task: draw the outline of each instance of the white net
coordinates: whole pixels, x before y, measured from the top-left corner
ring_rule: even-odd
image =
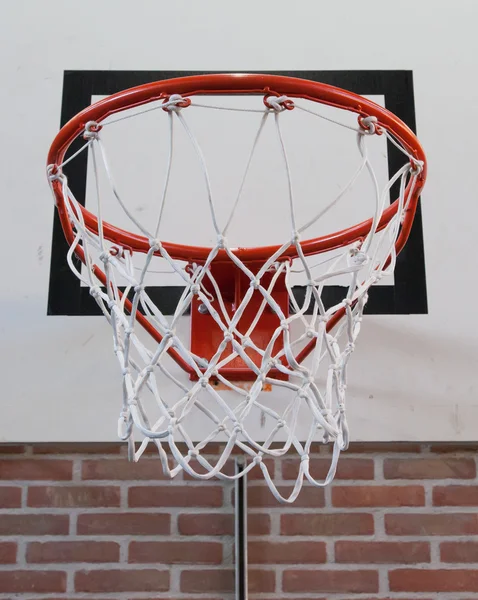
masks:
[[[111,326],[115,351],[123,375],[123,403],[119,421],[119,437],[128,441],[131,460],[139,460],[148,443],[155,443],[165,472],[172,477],[183,471],[199,479],[233,479],[259,467],[276,499],[293,503],[305,481],[315,486],[326,486],[334,477],[340,452],[347,448],[349,436],[346,415],[347,368],[360,328],[369,288],[394,270],[400,224],[422,167],[388,131],[380,132],[404,154],[404,165],[381,187],[369,156],[368,145],[378,132],[373,116],[355,126],[335,124],[353,130],[360,162],[348,184],[303,224],[299,224],[289,161],[281,123],[297,110],[309,113],[311,118],[325,118],[296,100],[281,96],[258,100],[259,123],[235,199],[227,218],[220,221],[213,196],[206,158],[185,114],[201,103],[174,94],[164,104],[150,108],[169,121],[169,152],[165,167],[165,180],[156,207],[156,219],[147,226],[140,222],[116,187],[101,129],[134,114],[85,125],[85,145],[58,168],[49,167],[50,180],[59,180],[75,238],[68,253],[68,265],[93,296]],[[266,123],[272,119],[286,179],[290,236],[258,265],[243,260],[227,239]],[[179,261],[169,249],[162,227],[171,179],[176,122],[187,135],[201,169],[216,242],[203,260]],[[315,258],[305,255],[302,245],[303,236],[348,194],[361,176],[370,179],[374,208],[369,232],[362,238]],[[75,197],[61,168],[88,148],[93,166],[97,227],[87,226],[81,205]],[[107,238],[104,226],[104,194],[101,176],[107,183],[120,213],[129,220],[131,228],[149,240],[149,249],[140,254]],[[159,309],[148,290],[148,277],[159,270],[172,272],[180,279],[183,290],[172,316]],[[183,327],[184,317],[195,310],[205,315],[218,343],[207,357],[192,351],[193,341]],[[280,456],[295,453],[300,464],[295,484],[286,498],[280,493],[263,458]],[[333,442],[330,470],[324,480],[317,481],[309,472],[309,453],[313,442]],[[231,302],[231,289],[218,274],[218,263],[241,279],[241,293]],[[236,448],[246,455],[247,465],[238,475],[229,475],[228,462]],[[384,227],[381,222],[393,185],[398,191],[398,209]],[[338,281],[344,294],[339,300],[324,301],[326,286]],[[249,371],[249,385],[240,385],[233,374],[238,365]],[[209,443],[219,443],[220,453],[214,465],[205,456]],[[190,424],[201,423],[202,439],[193,441]],[[267,319],[269,338],[256,334]],[[263,426],[260,440],[252,424],[260,420]],[[82,267],[75,256],[84,253]],[[296,294],[298,280],[304,293]],[[285,292],[287,303],[277,300]]]

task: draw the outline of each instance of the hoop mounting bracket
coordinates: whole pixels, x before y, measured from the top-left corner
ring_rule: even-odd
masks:
[[[199,298],[194,296],[191,306],[191,352],[209,361],[213,357],[224,338],[224,332]],[[236,329],[245,335],[259,312],[259,320],[248,336],[253,344],[262,349],[266,348],[275,331],[280,325],[279,317],[267,302],[262,306],[265,300],[260,290],[255,289],[238,322]],[[229,319],[233,319],[251,284],[249,277],[231,261],[225,262],[214,261],[210,267],[210,272],[221,291],[223,303]],[[226,378],[235,381],[254,381],[258,374],[240,357],[236,357],[218,372]],[[285,273],[280,273],[270,294],[280,307],[286,319],[289,315],[289,297],[285,283]],[[211,303],[225,322],[214,288],[209,277],[204,277],[203,286],[211,299]],[[260,367],[262,357],[253,347],[245,346],[244,351],[254,364]],[[271,271],[264,274],[261,279],[261,285],[267,290],[275,273]],[[245,264],[252,273],[257,273],[264,264],[260,262],[250,262]],[[276,379],[287,380],[287,375],[274,368],[268,373]],[[282,344],[282,335],[274,342],[273,355],[280,351]],[[233,351],[229,343],[224,352],[225,357]],[[238,335],[234,333],[234,339],[241,342]],[[196,375],[191,375],[191,379],[197,379]]]

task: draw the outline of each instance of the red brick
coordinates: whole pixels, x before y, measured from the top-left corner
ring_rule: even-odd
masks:
[[[17,544],[13,542],[0,542],[0,564],[12,564],[16,563],[17,549]]]
[[[33,542],[28,545],[26,557],[27,562],[32,563],[70,563],[83,562],[88,563],[119,562],[119,545],[115,542],[101,542],[87,541],[83,542],[69,541],[62,541],[60,542]]]
[[[217,542],[136,542],[132,541],[129,546],[129,563],[136,563],[187,564],[185,563],[202,564],[220,564],[222,561],[222,544]]]
[[[476,467],[474,459],[470,457],[457,458],[445,457],[400,459],[391,458],[384,461],[384,477],[387,479],[445,479],[449,478],[460,479],[470,479],[476,477]]]
[[[117,507],[120,505],[120,491],[119,487],[107,486],[33,486],[28,488],[28,506],[35,507]]]
[[[82,466],[82,479],[87,480],[119,480],[123,481],[128,480],[158,480],[171,479],[163,473],[160,460],[156,457],[150,459],[146,458],[137,462],[130,462],[126,458],[122,459],[84,460]]]
[[[452,569],[441,569],[437,570],[427,569],[398,569],[389,572],[389,582],[391,591],[436,592],[476,592],[478,589],[478,570]]]
[[[336,480],[368,480],[374,478],[374,463],[373,459],[365,458],[347,458],[341,457],[338,463],[337,470],[335,477]],[[330,467],[330,459],[326,458],[312,458],[310,461],[310,474],[317,480],[322,480],[326,477]],[[282,472],[284,480],[295,480],[298,474],[300,462],[300,459],[287,459],[282,462]]]
[[[181,572],[180,585],[181,592],[192,593],[200,593],[217,592],[229,593],[233,592],[235,586],[234,577],[234,571],[230,570],[186,570]],[[248,569],[249,593],[254,593],[271,592],[275,591],[275,571],[267,570]]]
[[[218,507],[222,506],[223,500],[223,488],[217,485],[215,486],[192,485],[182,486],[174,485],[176,486],[150,486],[130,487],[128,495],[129,507]]]
[[[433,490],[433,504],[436,506],[478,506],[478,486],[453,485],[451,486],[436,486]]]
[[[89,442],[65,442],[61,443],[41,443],[33,445],[33,455],[44,455],[49,454],[54,455],[77,454],[119,454],[123,444],[119,443]]]
[[[20,487],[9,487],[0,487],[0,508],[17,508],[21,506],[21,493],[22,491]]]
[[[431,514],[408,514],[389,514],[385,515],[385,525],[386,533],[390,535],[417,535],[421,536],[440,535],[472,535],[478,533],[478,514],[451,513]]]
[[[374,528],[373,515],[362,513],[332,513],[310,514],[299,514],[285,514],[281,515],[281,535],[329,536],[352,535],[370,535],[374,533]]]
[[[478,562],[478,542],[473,542],[443,542],[440,546],[440,554],[442,562],[455,563],[471,563]]]
[[[283,574],[283,591],[293,593],[297,592],[324,593],[345,593],[349,592],[358,593],[365,593],[378,592],[378,572],[371,570],[356,571],[322,570],[286,570]]]
[[[234,535],[234,516],[231,514],[224,514],[220,513],[210,514],[198,513],[196,514],[180,514],[178,520],[178,530],[181,535],[200,535],[215,536]],[[248,531],[249,535],[266,535],[270,533],[270,516],[262,514],[250,514],[248,517]]]
[[[4,593],[38,593],[61,592],[66,591],[66,573],[58,571],[43,571],[20,570],[16,571],[0,571],[0,590]]]
[[[423,486],[334,486],[332,489],[332,502],[333,506],[342,507],[357,507],[422,506],[425,504],[425,495]]]
[[[0,444],[0,454],[13,455],[24,454],[25,452],[26,447],[24,445],[18,444]]]
[[[169,590],[169,572],[165,570],[153,569],[136,569],[132,570],[124,569],[80,571],[75,574],[75,588],[76,592],[95,593],[138,592],[148,592],[153,591],[160,592]]]
[[[257,464],[247,475],[249,481],[256,481],[263,480],[264,476],[261,467]],[[263,463],[267,468],[270,476],[273,480],[275,477],[275,464],[273,459],[263,459]]]
[[[51,535],[64,535],[68,534],[69,528],[69,517],[65,515],[37,514],[21,514],[17,515],[7,514],[2,514],[0,517],[0,535],[4,536],[15,535],[28,535],[32,536]]]
[[[77,530],[79,535],[166,535],[170,533],[170,514],[140,513],[127,512],[129,513],[83,514],[78,516]]]
[[[267,485],[262,485],[248,486],[248,496],[247,500],[249,508],[259,508],[280,507],[284,510],[284,504],[275,499]],[[293,506],[297,508],[303,507],[320,508],[325,506],[324,488],[308,487],[304,486],[296,500],[294,502]],[[278,492],[287,498],[293,490],[292,486],[278,486]]]
[[[250,564],[317,564],[326,562],[326,548],[324,542],[312,542],[308,541],[300,542],[281,542],[267,541],[263,542],[255,541],[249,541],[248,548],[248,558]]]
[[[10,459],[0,460],[0,479],[5,480],[47,480],[58,481],[71,480],[72,476],[72,461],[67,460],[27,459]]]
[[[422,448],[419,443],[403,442],[351,442],[346,453],[377,453],[381,454],[386,453],[409,453],[416,454],[421,452]]]
[[[380,542],[358,541],[338,541],[335,545],[335,562],[340,563],[362,564],[366,563],[389,564],[397,563],[412,564],[426,562],[430,562],[430,550],[429,543],[425,542]]]

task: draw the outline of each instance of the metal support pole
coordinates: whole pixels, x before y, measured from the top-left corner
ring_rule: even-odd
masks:
[[[235,480],[235,578],[236,600],[247,600],[248,596],[248,582],[247,535],[247,475],[243,475]],[[244,469],[246,463],[244,457],[240,456],[236,458],[236,474],[241,473]]]

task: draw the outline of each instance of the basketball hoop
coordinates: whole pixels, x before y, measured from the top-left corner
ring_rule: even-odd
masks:
[[[359,333],[369,288],[394,270],[396,258],[408,239],[426,174],[426,157],[415,135],[399,118],[370,100],[344,90],[311,81],[273,75],[223,74],[171,79],[128,89],[89,106],[65,125],[57,135],[49,151],[47,171],[65,236],[70,247],[67,258],[70,268],[90,292],[110,324],[123,379],[123,402],[119,427],[121,439],[128,440],[131,459],[138,460],[149,442],[156,444],[165,472],[172,477],[183,471],[199,479],[240,477],[254,468],[260,468],[276,499],[293,503],[305,480],[319,487],[333,480],[340,452],[349,446],[345,406],[347,367]],[[313,102],[356,114],[359,121],[351,128],[360,158],[358,167],[348,184],[302,225],[295,210],[291,171],[281,124],[299,110],[309,113],[311,118],[325,118],[301,104]],[[170,123],[171,143],[162,195],[157,200],[157,220],[145,227],[127,206],[115,183],[102,136],[104,127],[152,110]],[[219,222],[205,155],[188,122],[187,113],[201,105],[201,96],[235,97],[239,106],[224,110],[240,110],[243,97],[257,97],[258,126],[234,205],[226,222]],[[280,244],[255,247],[233,247],[228,240],[228,229],[234,217],[265,123],[273,121],[287,182],[290,235]],[[160,231],[170,183],[175,123],[185,130],[202,169],[216,243],[209,247],[168,242]],[[330,234],[307,239],[306,232],[348,193],[360,176],[370,178],[374,209],[369,219]],[[183,291],[173,315],[165,315],[149,296],[146,279],[160,260],[182,280]],[[96,184],[96,212],[87,210],[70,189],[64,167],[81,152],[90,152]],[[368,145],[381,135],[403,153],[403,164],[381,188],[368,154]],[[264,456],[278,457],[294,451],[301,462],[295,486],[287,498],[280,494],[269,473]],[[319,440],[335,444],[330,469],[324,481],[315,480],[308,469],[311,444]],[[97,175],[101,169],[121,212],[132,223],[130,231],[103,220],[102,189]],[[343,298],[329,306],[323,300],[324,287],[337,276],[347,280]],[[225,465],[236,446],[244,453],[248,463],[237,475],[229,475]],[[249,420],[259,412],[271,425],[263,440],[252,437]],[[209,423],[200,442],[193,442],[188,431],[188,420],[200,417]],[[300,411],[308,411],[310,423],[305,443],[298,440],[297,427]],[[263,400],[268,388],[287,399],[281,412]],[[225,443],[216,465],[205,458],[208,444],[218,441]],[[290,280],[295,272],[303,277],[305,296],[298,300]],[[190,342],[178,332],[178,325],[188,312],[191,318]],[[65,159],[70,144],[81,136],[86,141],[80,150]],[[144,438],[136,450],[133,434],[135,430]],[[325,254],[326,258],[313,265],[309,257]],[[176,466],[170,468],[165,444],[169,449]],[[136,107],[136,115],[114,116]],[[184,380],[175,373],[178,367],[188,376]],[[389,202],[390,192],[396,193],[396,200]]]

